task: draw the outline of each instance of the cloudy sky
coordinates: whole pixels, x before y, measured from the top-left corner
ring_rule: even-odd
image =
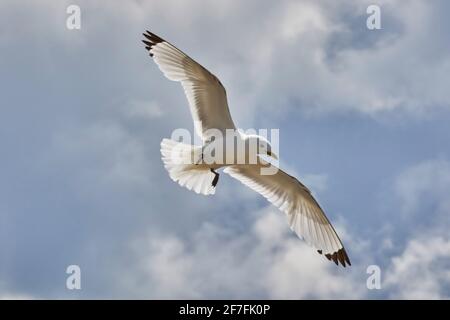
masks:
[[[448,1],[390,0],[376,2],[381,8],[382,30],[368,30],[366,8],[374,1],[240,1],[236,0],[210,1],[22,1],[4,0],[0,2],[0,286],[0,298],[366,298],[418,298],[437,299],[450,297],[450,140],[450,57]],[[262,198],[228,176],[222,174],[215,197],[202,197],[173,183],[162,166],[158,144],[176,128],[193,128],[190,114],[181,86],[164,78],[139,41],[147,28],[183,49],[219,77],[227,89],[231,113],[241,128],[280,128],[280,155],[282,167],[301,178],[313,191],[341,235],[353,264],[351,268],[338,268],[301,242],[290,230],[284,216]],[[66,267],[73,264],[81,266],[81,290],[66,289]],[[66,29],[67,8],[72,3],[81,7],[81,30]],[[367,290],[367,266],[378,265],[381,271],[381,290]]]

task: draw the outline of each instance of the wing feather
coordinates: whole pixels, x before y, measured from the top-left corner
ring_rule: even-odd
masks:
[[[264,164],[259,164],[255,165],[235,165],[227,167],[224,171],[244,184],[262,195],[286,214],[291,228],[298,236],[302,238],[310,245],[316,248],[320,254],[324,253],[328,260],[331,260],[344,266],[351,265],[350,261],[343,245],[332,225],[319,205],[312,195],[308,188],[295,178],[291,176],[279,169],[277,173],[273,175],[261,175],[261,169]]]
[[[216,76],[215,76],[206,69],[170,43],[149,31],[143,34],[146,39],[143,41],[150,55],[166,77],[171,80],[181,82],[190,107],[191,114],[193,118],[196,131],[204,141],[208,140],[211,136],[209,129],[218,129],[225,135],[226,129],[236,129],[229,110],[227,101],[226,90]]]

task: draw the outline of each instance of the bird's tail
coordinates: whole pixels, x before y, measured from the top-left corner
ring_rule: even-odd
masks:
[[[207,195],[215,193],[215,187],[217,184],[219,175],[216,173],[209,167],[202,163],[202,148],[199,146],[195,146],[182,143],[167,139],[163,139],[161,142],[161,147],[162,161],[172,180],[176,181],[182,186],[197,193]]]

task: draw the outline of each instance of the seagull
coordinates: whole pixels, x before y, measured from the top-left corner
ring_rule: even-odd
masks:
[[[194,122],[195,130],[202,140],[203,146],[195,146],[186,144],[169,139],[163,139],[161,143],[162,160],[171,179],[183,186],[200,194],[207,195],[214,194],[219,178],[217,170],[223,168],[223,172],[229,175],[260,194],[286,214],[291,228],[296,234],[329,260],[344,267],[351,264],[341,240],[324,212],[307,187],[294,177],[279,169],[273,175],[263,175],[261,170],[267,163],[262,160],[261,156],[267,156],[277,159],[269,142],[264,137],[256,135],[247,135],[239,131],[238,137],[247,145],[253,143],[259,147],[256,152],[257,161],[253,163],[233,163],[229,164],[209,163],[203,161],[204,149],[213,143],[218,143],[212,136],[211,131],[225,133],[230,130],[238,131],[233,121],[228,107],[226,91],[220,80],[205,68],[173,45],[150,31],[146,31],[143,35],[146,49],[164,75],[170,80],[180,82],[185,92]],[[193,160],[186,163],[174,160],[187,158]]]

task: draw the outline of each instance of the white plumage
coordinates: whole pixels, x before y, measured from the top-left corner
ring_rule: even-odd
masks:
[[[225,135],[227,129],[236,130],[228,106],[225,89],[218,78],[173,45],[152,33],[148,31],[144,35],[146,48],[160,69],[168,79],[181,82],[189,104],[196,131],[203,140],[203,146],[193,146],[179,143],[169,139],[163,139],[161,146],[162,159],[170,177],[182,186],[201,194],[207,195],[214,194],[219,175],[215,170],[225,166],[224,172],[231,176],[262,195],[287,215],[288,221],[291,228],[297,235],[337,264],[350,265],[350,261],[339,237],[323,211],[306,186],[280,169],[274,175],[261,175],[261,169],[265,165],[261,158],[256,164],[207,164],[203,162],[203,147],[211,143],[211,129],[217,129]],[[266,154],[273,157],[269,143],[260,137],[240,134],[244,142],[255,139],[266,148]]]
[[[219,129],[225,133],[225,129],[235,129],[228,107],[226,93],[225,89],[217,78],[207,70],[171,44],[163,40],[152,33],[148,33],[147,36],[151,42],[146,43],[149,47],[150,52],[159,68],[169,80],[181,82],[188,100],[197,133],[205,140],[209,139],[204,133],[209,129]],[[202,127],[198,127],[201,123]]]

